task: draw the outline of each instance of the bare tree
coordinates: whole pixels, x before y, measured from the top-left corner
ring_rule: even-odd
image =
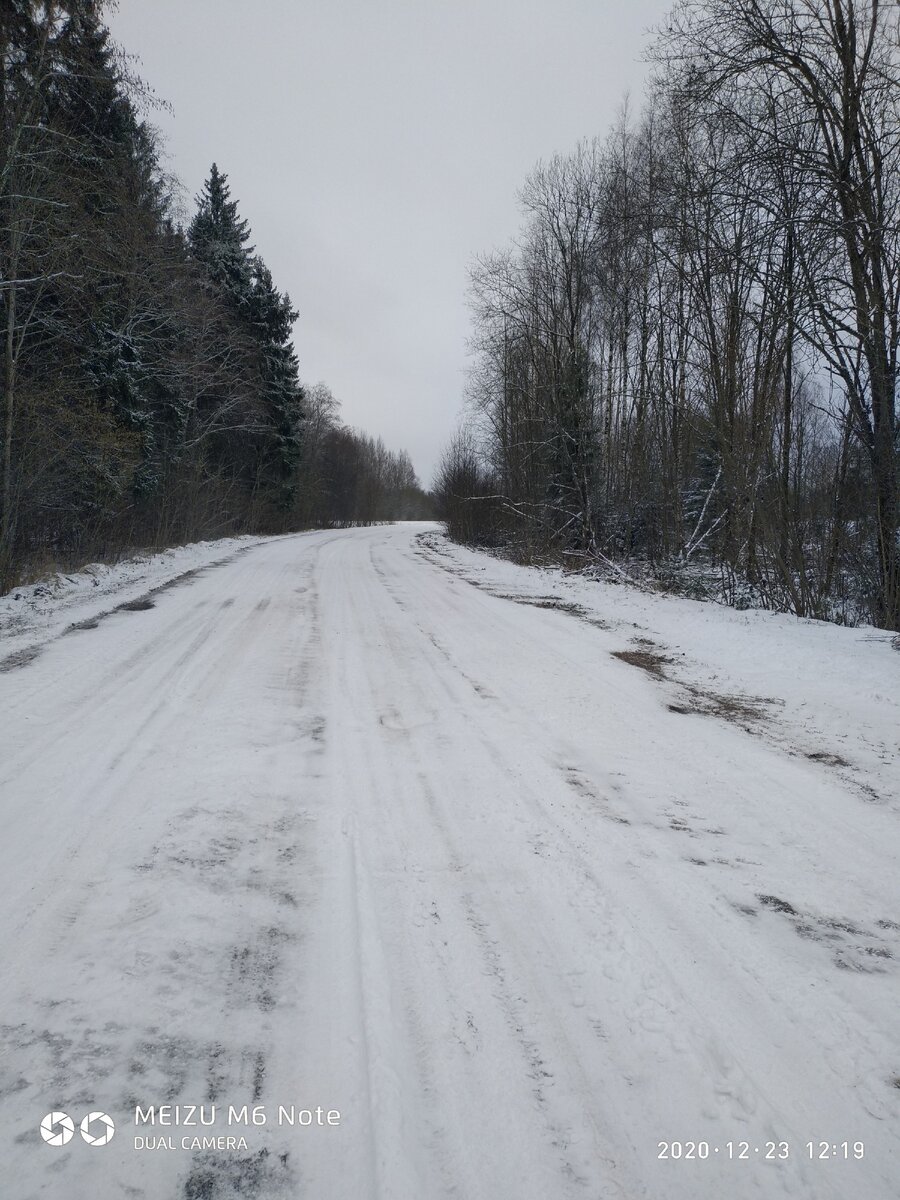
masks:
[[[900,628],[900,569],[896,400],[900,327],[900,21],[897,6],[866,0],[684,0],[676,9],[661,43],[663,55],[680,66],[684,88],[694,97],[716,105],[743,122],[758,154],[771,163],[784,163],[789,155],[803,181],[802,202],[790,212],[791,250],[797,257],[803,283],[807,334],[844,387],[855,432],[867,452],[872,478],[872,511],[879,575],[876,618],[887,627]],[[736,83],[766,100],[748,113],[734,103]]]

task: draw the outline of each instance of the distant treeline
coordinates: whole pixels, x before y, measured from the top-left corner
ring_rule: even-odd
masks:
[[[179,185],[161,169],[158,136],[140,115],[142,86],[131,80],[102,20],[102,4],[91,0],[4,0],[0,7],[0,349],[0,589],[47,564],[244,531],[280,531],[317,524],[363,522],[420,515],[427,504],[408,457],[343,427],[328,388],[303,389],[290,334],[297,314],[250,243],[250,231],[215,164],[186,229],[178,220]]]
[[[467,424],[445,455],[437,488],[452,535],[521,553],[550,552],[572,563],[626,560],[677,585],[723,594],[730,602],[793,610],[797,614],[900,628],[897,382],[900,328],[900,9],[867,0],[681,0],[654,42],[656,74],[638,119],[626,113],[610,135],[537,167],[522,190],[525,228],[511,249],[482,258],[471,277],[476,350]]]

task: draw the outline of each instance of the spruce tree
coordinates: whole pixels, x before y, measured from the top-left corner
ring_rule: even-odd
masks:
[[[194,257],[203,264],[213,282],[226,292],[230,301],[238,311],[243,310],[248,316],[253,288],[253,247],[247,245],[250,236],[248,223],[239,217],[237,201],[231,199],[226,175],[213,162],[209,176],[197,201],[198,209],[189,229],[189,243]]]
[[[297,315],[288,297],[279,292],[265,263],[252,250],[248,223],[239,216],[237,200],[232,199],[226,176],[215,163],[197,201],[199,207],[187,234],[193,256],[203,267],[213,288],[225,301],[247,342],[248,378],[253,381],[247,394],[252,411],[248,413],[240,436],[229,441],[229,459],[241,465],[245,481],[282,511],[293,504],[301,446],[302,398],[297,362],[291,340],[292,327]]]
[[[296,486],[295,476],[301,453],[302,391],[299,381],[298,364],[291,338],[293,324],[298,314],[293,308],[289,297],[276,289],[270,272],[260,258],[256,258],[252,304],[252,317],[255,335],[260,351],[260,366],[266,415],[274,436],[274,444],[268,449],[268,481],[276,488],[278,506],[284,508],[293,502]]]

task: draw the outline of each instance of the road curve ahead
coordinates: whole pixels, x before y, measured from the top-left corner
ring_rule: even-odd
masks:
[[[0,1167],[8,1200],[375,1200],[689,1200],[837,1200],[896,1196],[898,1061],[886,1055],[896,1026],[894,959],[867,942],[873,970],[839,968],[856,934],[800,922],[798,897],[833,894],[857,935],[890,935],[897,876],[885,867],[892,812],[851,795],[838,777],[808,763],[726,721],[671,711],[653,676],[611,656],[622,640],[615,630],[473,585],[419,526],[402,525],[274,538],[137,605],[76,629],[0,680],[2,826]],[[863,1159],[810,1161],[805,1143],[865,1142]],[[75,1136],[58,1147],[41,1140],[40,1118],[59,1110],[73,1118]],[[109,1144],[85,1142],[77,1125],[90,1111],[110,1114],[117,1128]],[[660,1143],[675,1142],[681,1158],[660,1158]]]

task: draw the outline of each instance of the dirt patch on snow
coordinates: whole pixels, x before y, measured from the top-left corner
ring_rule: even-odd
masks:
[[[757,898],[764,907],[787,918],[798,936],[806,940],[821,943],[831,949],[833,965],[842,970],[868,974],[883,973],[896,959],[899,948],[887,935],[895,931],[891,922],[877,921],[878,933],[866,927],[864,922],[810,911],[801,912],[788,902],[774,895],[760,894]]]
[[[298,1182],[296,1174],[288,1162],[288,1153],[272,1157],[265,1148],[256,1153],[240,1157],[235,1155],[213,1154],[200,1157],[193,1167],[184,1185],[183,1200],[252,1200],[256,1197],[265,1197],[269,1200],[279,1197],[296,1196]]]
[[[27,665],[33,661],[42,653],[43,647],[38,644],[15,652],[0,660],[0,673],[6,673]]]
[[[151,594],[148,594],[117,606],[116,611],[127,611],[131,612],[138,611],[145,611],[155,607],[155,601],[151,598]]]
[[[654,678],[663,680],[667,678],[664,667],[670,663],[671,659],[655,650],[643,648],[612,652],[612,656],[628,664],[643,670]]]

